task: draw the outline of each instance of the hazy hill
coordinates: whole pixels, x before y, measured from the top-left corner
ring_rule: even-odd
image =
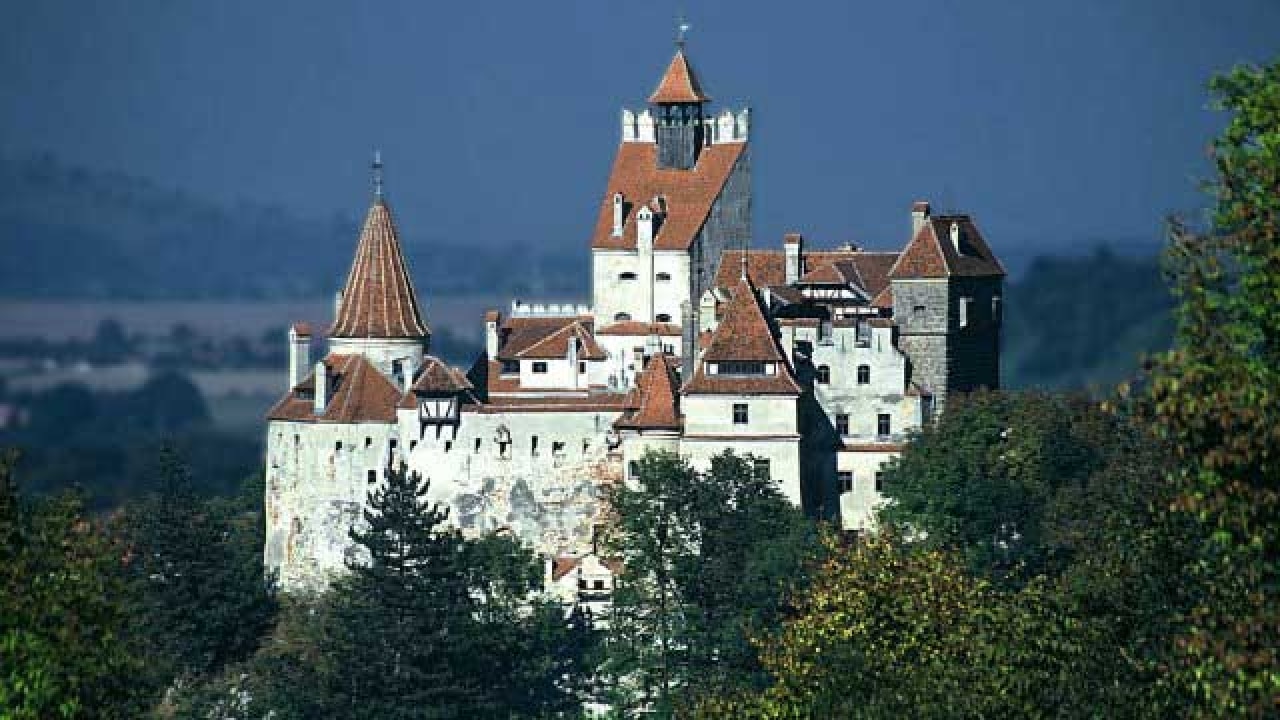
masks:
[[[51,155],[13,159],[0,157],[0,252],[7,261],[0,264],[0,297],[65,299],[256,298],[317,297],[333,292],[344,276],[353,251],[360,218],[335,216],[327,220],[304,218],[272,206],[247,204],[229,208],[122,173],[96,171],[65,165]],[[432,268],[432,295],[472,293],[497,281],[503,286],[493,289],[514,294],[534,292],[561,293],[577,289],[586,269],[582,253],[552,253],[527,246],[496,247],[478,263],[475,244],[462,239],[455,243],[421,242],[408,244],[409,262],[419,272]]]

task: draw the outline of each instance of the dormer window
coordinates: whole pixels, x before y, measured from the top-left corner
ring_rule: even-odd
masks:
[[[508,360],[501,360],[501,374],[506,375],[510,375],[519,374],[519,360]]]
[[[722,361],[710,365],[710,374],[744,376],[755,376],[767,374],[767,363],[756,361]]]

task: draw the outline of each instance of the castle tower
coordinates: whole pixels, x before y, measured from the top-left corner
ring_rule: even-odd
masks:
[[[704,141],[704,105],[712,100],[703,91],[685,55],[682,40],[673,58],[648,103],[653,105],[656,124],[657,161],[659,168],[687,170],[695,166]]]
[[[365,219],[351,268],[337,304],[334,321],[330,329],[330,352],[340,355],[360,354],[404,390],[412,381],[428,349],[430,333],[422,317],[401,247],[397,229],[382,190],[380,159],[374,159],[374,198]]]

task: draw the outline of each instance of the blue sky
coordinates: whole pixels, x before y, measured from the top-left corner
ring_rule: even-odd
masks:
[[[796,229],[821,245],[852,240],[873,247],[899,246],[905,239],[912,199],[974,213],[993,244],[1008,252],[1054,251],[1106,241],[1129,247],[1157,240],[1163,215],[1204,205],[1196,184],[1209,173],[1204,147],[1222,121],[1207,107],[1206,78],[1241,61],[1266,61],[1280,54],[1280,3],[1275,0],[1155,0],[838,2],[628,3],[579,1],[455,3],[295,0],[282,2],[145,0],[5,2],[0,26],[1,150],[15,154],[49,149],[68,162],[140,175],[225,202],[249,199],[315,215],[360,214],[368,199],[367,163],[373,146],[384,150],[389,192],[407,242],[531,242],[584,250],[617,140],[618,110],[642,103],[671,56],[676,13],[682,8],[692,25],[687,52],[717,103],[753,107],[756,245],[777,245],[783,232]]]

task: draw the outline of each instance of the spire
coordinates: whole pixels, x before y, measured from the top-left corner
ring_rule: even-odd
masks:
[[[375,197],[364,222],[353,262],[340,301],[330,335],[336,338],[428,338],[429,331],[421,315],[390,209],[381,195],[380,166],[379,158],[375,158]]]
[[[683,30],[688,28],[687,24],[682,24],[680,37],[677,42],[677,51],[654,92],[649,99],[649,103],[660,104],[706,103],[712,100],[703,90],[685,55],[684,49]]]
[[[384,184],[383,173],[383,165],[380,150],[375,149],[374,154],[374,158],[371,167],[373,190],[373,194],[376,201],[381,201],[383,197]]]

